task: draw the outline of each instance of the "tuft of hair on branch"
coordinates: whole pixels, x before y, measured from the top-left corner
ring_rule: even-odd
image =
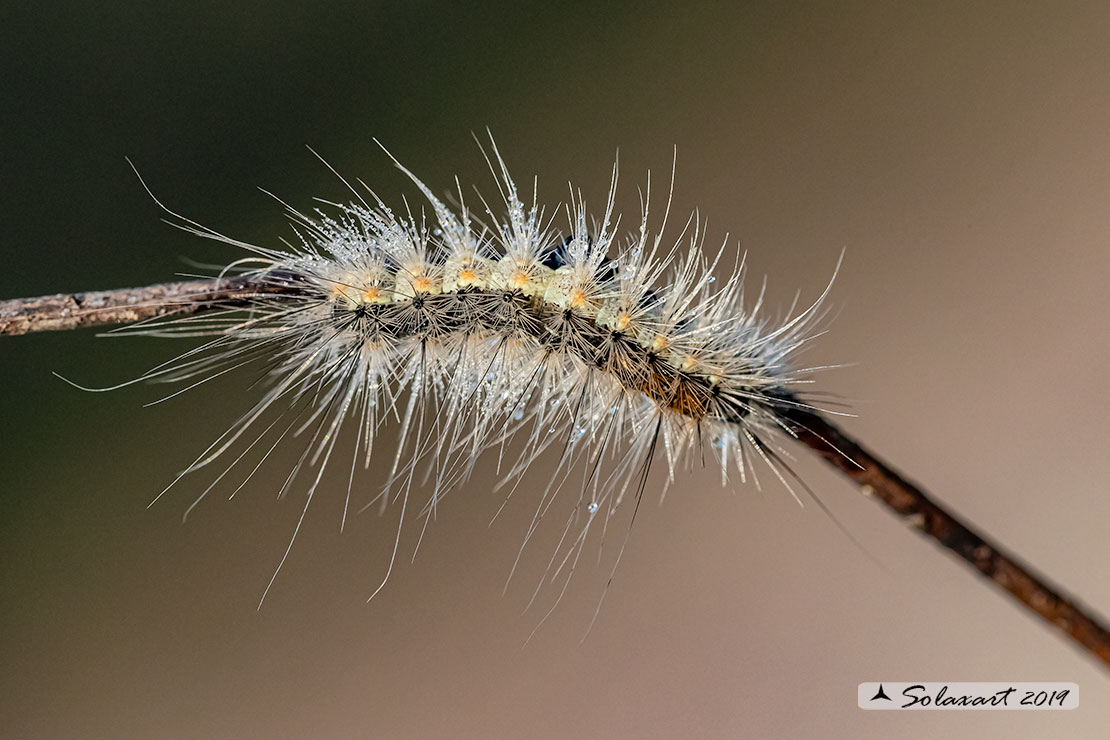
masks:
[[[574,499],[543,580],[562,580],[561,599],[593,527],[604,529],[622,504],[641,502],[656,458],[662,456],[668,484],[678,470],[715,460],[724,486],[734,473],[744,482],[762,463],[794,493],[783,441],[796,433],[783,411],[813,407],[805,391],[813,369],[799,366],[796,355],[816,334],[828,288],[809,306],[777,321],[763,315],[763,294],[744,300],[744,259],[725,242],[707,251],[704,224],[693,214],[674,238],[663,240],[671,205],[669,195],[657,230],[649,226],[650,172],[637,226],[626,236],[614,211],[619,169],[614,165],[606,205],[596,218],[573,187],[568,205],[546,211],[533,194],[526,203],[491,137],[487,158],[500,195],[493,205],[480,197],[480,214],[468,207],[460,185],[450,207],[396,160],[427,201],[426,208],[396,212],[367,188],[352,188],[353,203],[323,203],[308,215],[284,203],[297,235],[278,250],[240,242],[167,210],[183,229],[246,251],[223,272],[297,287],[278,295],[264,295],[190,316],[165,316],[117,331],[126,334],[206,338],[202,343],[136,379],[183,383],[175,396],[239,367],[254,367],[263,388],[252,406],[175,479],[211,466],[222,468],[189,511],[223,480],[240,480],[237,493],[284,439],[302,445],[282,490],[303,486],[307,494],[297,527],[273,577],[281,570],[330,463],[343,427],[353,427],[355,457],[342,465],[348,472],[343,521],[349,516],[359,468],[368,469],[383,425],[400,425],[389,466],[374,472],[373,495],[363,508],[397,502],[401,512],[389,565],[375,595],[393,571],[405,518],[414,510],[428,522],[446,493],[464,486],[483,452],[496,451],[508,500],[541,456],[551,455],[556,469],[539,487],[522,551],[559,497]],[[412,498],[418,489],[428,494],[418,505]]]

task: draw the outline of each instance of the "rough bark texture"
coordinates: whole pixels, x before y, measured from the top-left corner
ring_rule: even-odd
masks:
[[[1096,615],[1025,566],[1015,557],[949,512],[925,493],[821,416],[801,409],[791,409],[784,412],[792,421],[799,440],[820,454],[826,462],[856,482],[864,493],[881,501],[908,524],[955,553],[988,579],[1011,595],[1024,606],[1066,634],[1105,664],[1110,665],[1110,631]]]
[[[270,276],[264,279],[255,275],[234,278],[160,284],[139,288],[65,294],[0,301],[0,335],[20,335],[33,332],[128,324],[168,314],[186,315],[198,312],[218,304],[222,306],[246,305],[252,297],[270,294],[297,293],[293,283]]]

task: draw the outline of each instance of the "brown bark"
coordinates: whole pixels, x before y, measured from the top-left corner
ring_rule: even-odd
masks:
[[[224,306],[247,305],[252,298],[275,294],[295,294],[299,291],[294,281],[274,275],[251,275],[233,278],[160,284],[139,288],[65,294],[0,301],[0,335],[20,335],[33,332],[128,324],[169,314],[182,315],[192,314],[217,305]]]
[[[821,416],[803,409],[791,408],[785,412],[801,442],[816,451],[829,464],[853,480],[863,492],[879,500],[911,526],[958,555],[986,578],[1008,593],[1026,608],[1065,633],[1103,663],[1110,665],[1110,631],[1099,617],[1026,566],[1017,558],[964,522],[861,445]]]

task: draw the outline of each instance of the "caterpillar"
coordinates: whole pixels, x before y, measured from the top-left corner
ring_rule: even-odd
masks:
[[[496,452],[508,500],[540,456],[552,455],[556,469],[538,494],[527,543],[562,492],[575,499],[547,571],[572,574],[592,527],[605,528],[622,503],[633,502],[633,521],[657,457],[665,457],[664,491],[680,469],[714,460],[724,486],[735,473],[743,483],[763,464],[794,494],[783,443],[797,433],[787,411],[815,407],[805,388],[816,368],[799,366],[797,354],[815,335],[830,285],[813,303],[777,322],[763,316],[763,291],[749,304],[744,295],[745,262],[738,249],[730,259],[727,238],[716,251],[706,249],[705,226],[695,212],[673,240],[663,241],[672,203],[669,194],[659,229],[649,228],[651,177],[641,194],[639,226],[623,236],[615,209],[619,167],[614,163],[606,205],[595,218],[572,187],[568,205],[548,211],[538,203],[536,180],[527,204],[492,138],[486,158],[501,198],[496,210],[482,196],[480,218],[467,204],[460,184],[450,207],[400,162],[392,160],[427,200],[423,209],[395,212],[365,185],[352,203],[323,202],[308,215],[283,202],[296,236],[278,250],[238,241],[164,208],[182,229],[241,248],[249,254],[223,269],[252,288],[217,300],[202,314],[161,316],[117,330],[129,334],[205,338],[205,342],[134,379],[185,384],[162,401],[237,369],[252,365],[265,389],[253,405],[155,497],[155,502],[185,475],[232,457],[185,515],[235,470],[247,470],[233,496],[288,438],[303,440],[280,494],[307,477],[304,507],[291,538],[262,596],[263,601],[286,561],[345,427],[353,427],[355,453],[349,463],[342,526],[349,514],[357,469],[370,467],[383,426],[398,425],[392,459],[367,507],[395,502],[402,509],[388,568],[372,599],[390,578],[414,490],[429,491],[418,512],[428,523],[446,493],[464,486],[482,453]]]

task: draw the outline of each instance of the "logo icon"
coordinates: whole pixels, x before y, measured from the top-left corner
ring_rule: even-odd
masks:
[[[882,699],[888,701],[893,701],[885,692],[882,683],[880,683],[877,693],[871,697],[871,701]]]

